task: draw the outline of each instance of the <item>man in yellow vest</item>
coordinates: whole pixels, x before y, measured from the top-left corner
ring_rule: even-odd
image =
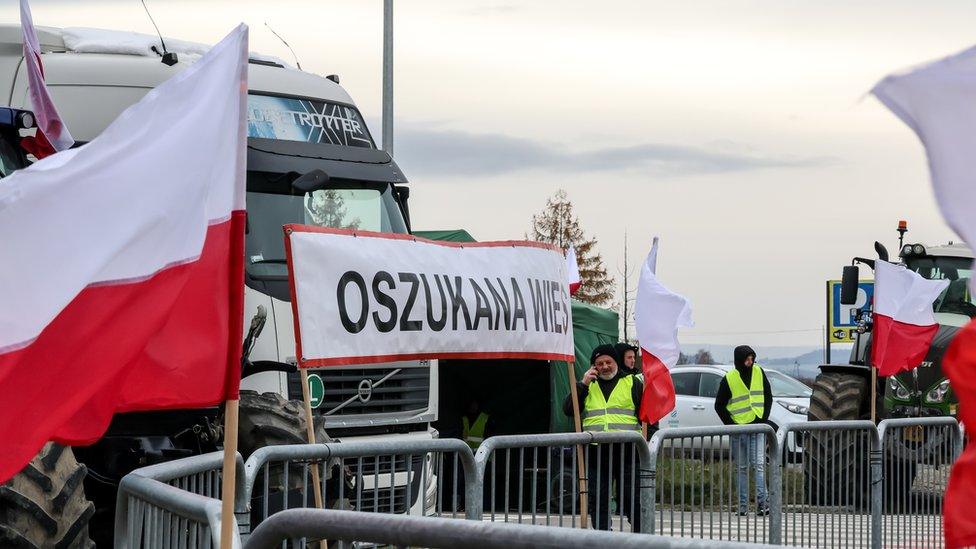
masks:
[[[633,376],[624,373],[618,365],[620,360],[613,345],[603,344],[594,349],[591,355],[591,366],[577,386],[582,429],[589,432],[640,431],[638,412],[643,391],[643,383]],[[594,528],[602,530],[610,530],[611,494],[617,496],[617,509],[627,516],[634,532],[639,532],[640,505],[639,496],[635,489],[638,476],[635,471],[638,462],[632,445],[612,444],[588,445],[586,452],[588,475],[587,483],[589,512]],[[564,413],[573,416],[572,394],[564,400]],[[615,481],[617,489],[611,489]]]
[[[755,363],[756,352],[748,346],[739,346],[734,349],[734,368],[728,372],[719,385],[715,401],[715,411],[726,425],[767,424],[772,402],[771,386],[761,367]],[[765,440],[762,434],[732,436],[730,440],[732,457],[737,466],[738,488],[738,513],[741,517],[747,514],[749,498],[749,469],[754,467],[757,505],[757,516],[769,515],[768,496],[765,480]]]
[[[467,413],[462,416],[462,438],[469,446],[473,451],[477,451],[483,441],[487,436],[489,419],[489,415],[480,409],[479,403],[475,400],[471,400],[468,406]]]

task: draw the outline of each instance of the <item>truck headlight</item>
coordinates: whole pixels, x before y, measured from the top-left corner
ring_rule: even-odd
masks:
[[[944,402],[950,387],[948,379],[945,379],[929,390],[925,397],[925,403],[940,403]]]
[[[793,414],[804,415],[808,414],[808,407],[783,401],[776,401],[779,405],[783,407]]]
[[[893,392],[896,399],[906,401],[910,399],[911,395],[910,391],[895,377],[891,376],[889,379],[889,387]]]

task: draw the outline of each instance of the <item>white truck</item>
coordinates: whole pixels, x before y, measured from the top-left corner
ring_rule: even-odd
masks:
[[[334,76],[324,77],[297,70],[278,60],[252,54],[249,70],[245,324],[266,326],[244,348],[249,355],[242,383],[240,448],[245,455],[263,445],[305,441],[301,383],[295,369],[295,341],[281,226],[287,222],[403,233],[410,232],[407,180],[391,157],[376,146],[358,109]],[[159,84],[192,63],[207,46],[166,39],[167,50],[177,55],[176,64],[163,63],[159,37],[116,31],[38,27],[48,89],[73,137],[79,144],[92,140],[126,108]],[[319,435],[345,440],[434,438],[438,435],[432,424],[437,418],[437,361],[411,361],[322,369],[311,376],[315,423]],[[110,535],[117,482],[135,467],[215,449],[223,438],[218,409],[118,415],[104,438],[94,446],[74,449],[77,459],[87,466],[86,492],[96,505],[91,532]],[[380,508],[421,514],[433,507],[436,484],[428,464],[411,464],[414,473],[426,466],[426,474],[369,475],[370,468],[358,475],[365,487],[396,485]],[[21,28],[16,25],[0,25],[0,85],[6,106],[30,108],[21,47]],[[297,191],[291,183],[316,169],[329,176],[312,192]],[[374,501],[363,501],[363,508],[372,508]],[[425,478],[425,487],[416,486],[421,477]]]

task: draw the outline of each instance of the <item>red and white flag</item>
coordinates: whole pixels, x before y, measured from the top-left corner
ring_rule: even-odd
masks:
[[[976,158],[973,153],[976,148],[976,46],[957,54],[885,78],[874,87],[873,93],[917,134],[925,146],[934,193],[946,223],[971,246],[976,245]],[[976,546],[976,516],[972,512],[972,504],[976,499],[976,441],[969,427],[969,445],[952,468],[943,506],[946,545],[949,549]],[[949,377],[953,392],[959,399],[960,419],[965,426],[976,425],[976,324],[972,321],[953,340],[943,359],[943,368]],[[970,288],[976,288],[971,278]]]
[[[689,299],[669,290],[656,278],[656,268],[658,240],[655,236],[651,250],[642,268],[638,285],[635,308],[636,331],[641,350],[641,361],[644,377],[644,393],[639,414],[641,421],[648,423],[657,422],[675,407],[675,392],[669,371],[677,363],[680,353],[677,332],[679,327],[694,327]]]
[[[933,312],[933,303],[949,284],[949,280],[928,280],[902,266],[878,260],[875,265],[875,274],[872,347],[872,361],[880,376],[888,376],[917,367],[923,360],[938,329]]]
[[[0,483],[17,473],[48,440],[77,445],[95,442],[104,432],[115,412],[207,406],[238,395],[242,335],[244,199],[246,144],[247,28],[241,25],[194,64],[151,91],[85,146],[53,155],[0,181],[0,343],[0,391],[3,401],[0,428]]]
[[[576,294],[581,285],[581,278],[578,266],[577,255],[574,245],[570,245],[566,252],[566,266],[567,280],[569,287],[569,291],[571,296]]]
[[[59,114],[47,89],[41,57],[41,49],[34,25],[28,0],[20,0],[21,25],[23,34],[23,51],[28,81],[30,102],[37,124],[37,133],[31,146],[31,140],[24,140],[24,145],[36,158],[42,158],[56,152],[68,149],[73,145],[74,141]]]

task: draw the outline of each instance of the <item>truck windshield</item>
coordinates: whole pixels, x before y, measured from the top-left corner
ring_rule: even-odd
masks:
[[[399,233],[407,233],[406,226],[389,184],[378,184],[353,182],[337,183],[328,188],[311,192],[291,194],[290,181],[278,174],[252,173],[248,174],[247,210],[248,216],[248,231],[246,237],[246,264],[249,275],[255,278],[279,278],[287,274],[282,226],[291,223],[303,224],[324,227]],[[281,190],[283,181],[289,193],[263,192],[276,187]]]
[[[969,283],[972,276],[973,260],[968,258],[929,256],[907,260],[907,267],[917,272],[926,279],[942,279],[949,280],[950,284],[934,303],[934,312],[963,314],[972,317],[976,317],[976,300],[969,288]]]

